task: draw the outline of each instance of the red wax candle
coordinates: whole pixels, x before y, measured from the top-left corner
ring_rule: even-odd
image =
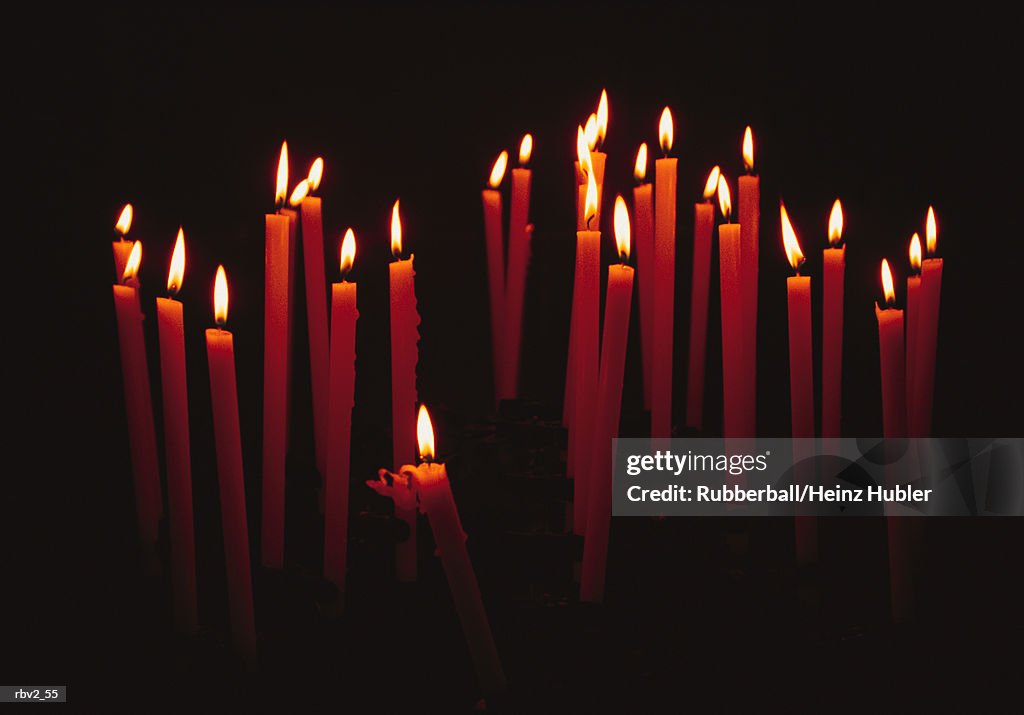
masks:
[[[926,244],[928,256],[922,263],[919,302],[920,313],[917,324],[916,363],[914,369],[914,398],[911,408],[911,436],[926,437],[931,434],[933,397],[943,260],[934,256],[936,241],[936,224],[933,210],[930,206],[926,229]]]
[[[743,343],[743,324],[741,274],[741,227],[737,224],[726,223],[719,226],[719,240],[723,394],[723,435],[728,438],[748,436],[744,431],[745,420],[744,410],[749,403],[742,397]],[[731,202],[729,189],[725,176],[720,174],[718,181],[719,204],[724,218],[728,221],[731,214]]]
[[[842,239],[843,217],[839,199],[834,203],[829,222],[829,237],[830,247],[824,251],[822,349],[822,436],[829,438],[840,437],[844,296],[845,246],[838,246]]]
[[[740,275],[742,290],[743,331],[742,342],[743,348],[742,385],[741,396],[745,403],[743,413],[744,421],[742,428],[744,436],[754,436],[756,431],[756,348],[758,292],[759,218],[760,186],[759,177],[749,174],[738,178],[738,205],[741,239],[740,264]],[[753,172],[754,157],[752,133],[749,126],[745,129],[743,145],[743,159],[747,172]]]
[[[893,281],[888,262],[883,260],[881,269],[883,286],[886,298],[886,308],[876,306],[876,317],[878,321],[879,333],[883,418],[883,433],[885,437],[890,438],[906,436],[905,378],[904,351],[904,332],[903,311],[891,307],[895,298]]]
[[[716,192],[720,174],[719,166],[714,166],[704,188],[704,202],[695,204],[694,213],[694,241],[692,275],[688,369],[686,426],[699,430],[702,426],[709,288],[712,234],[714,229],[714,207],[710,201]]]
[[[618,436],[623,382],[634,275],[634,270],[624,264],[609,267],[604,326],[603,331],[597,404],[594,419],[594,432],[588,471],[589,487],[588,511],[581,579],[580,600],[590,602],[603,601],[611,515],[613,454],[612,440]],[[614,222],[616,241],[621,259],[625,261],[629,254],[630,235],[628,212],[620,195],[615,202]]]
[[[667,157],[656,160],[655,202],[654,329],[652,344],[651,436],[655,438],[669,438],[672,431],[672,415],[674,320],[676,202],[677,159]],[[666,106],[660,118],[659,135],[661,148],[666,154],[671,150],[673,141],[673,125],[670,111]]]
[[[634,227],[637,262],[636,270],[639,314],[641,333],[641,348],[644,409],[650,410],[651,406],[652,377],[651,373],[653,342],[654,260],[654,217],[652,187],[646,180],[647,164],[647,146],[644,142],[638,150],[634,172],[638,185],[633,188],[634,208]]]
[[[576,302],[576,286],[574,277],[574,288],[570,324],[562,425],[570,428],[570,441],[567,458],[567,476],[573,479],[575,470],[575,460],[571,441],[572,435],[571,427],[575,412],[576,378],[577,366],[575,354],[576,346],[577,321]],[[577,159],[575,166],[577,183],[576,187],[577,225],[577,232],[587,230],[585,218],[585,203],[588,178],[594,171],[591,152],[582,126],[578,126],[576,143]],[[577,257],[579,253],[579,246],[577,241]]]
[[[907,293],[905,337],[906,347],[906,383],[908,414],[908,424],[913,423],[914,387],[914,375],[916,367],[918,333],[917,328],[920,314],[919,301],[921,278],[920,274],[922,259],[922,254],[920,240],[918,234],[914,232],[909,247],[909,257],[911,272],[907,279]]]
[[[243,469],[232,333],[219,327],[206,330],[206,337],[223,534],[230,622],[234,647],[250,668],[254,668],[256,660],[256,641]],[[215,314],[218,325],[223,326],[227,318],[228,292],[224,267],[219,265],[215,285]]]
[[[133,247],[133,242],[124,239],[130,229],[133,217],[133,206],[129,203],[124,206],[116,223],[116,229],[119,235],[119,239],[112,243],[115,272],[115,281],[122,282],[126,267]]]
[[[402,253],[402,238],[399,205],[397,199],[392,210],[391,235],[391,251],[396,260],[389,265],[390,295],[390,331],[391,339],[393,462],[396,469],[415,460],[416,439],[415,428],[417,397],[416,376],[420,319],[417,309],[414,281],[413,254],[406,260],[399,259]],[[417,572],[416,551],[416,507],[414,493],[408,489],[396,489],[394,495],[396,517],[407,524],[410,537],[396,546],[396,573],[400,581],[415,581]]]
[[[504,240],[502,226],[502,197],[498,189],[505,173],[508,157],[507,151],[502,151],[492,169],[489,179],[489,188],[483,190],[482,195],[484,216],[491,324],[492,355],[495,395],[495,405],[500,400],[505,368],[504,329],[504,307],[505,285],[504,258]]]
[[[137,522],[140,539],[147,546],[154,546],[157,542],[161,509],[160,481],[146,351],[143,330],[143,319],[136,287],[127,283],[134,282],[141,259],[141,243],[136,241],[126,265],[123,277],[125,285],[113,285],[113,292],[118,331],[126,412],[136,504]]]
[[[344,594],[347,556],[347,536],[352,407],[354,403],[356,322],[358,317],[357,304],[357,285],[343,280],[332,285],[332,313],[329,380],[328,421],[324,509],[325,520],[324,563],[324,576]],[[355,240],[353,232],[349,228],[342,243],[340,265],[343,277],[351,269],[355,254]]]
[[[167,475],[168,505],[175,623],[180,632],[193,635],[198,629],[196,598],[195,552],[190,458],[190,444],[182,304],[172,297],[156,299],[157,304]],[[168,291],[173,295],[179,291],[183,279],[185,256],[183,231],[179,230],[168,277]]]
[[[503,692],[507,685],[481,597],[479,587],[465,544],[466,536],[462,528],[444,464],[432,463],[434,453],[432,428],[425,408],[421,407],[418,422],[422,463],[417,466],[409,464],[402,467],[402,474],[410,479],[419,498],[421,509],[427,514],[453,599],[481,688],[485,695],[495,695]]]
[[[521,353],[523,308],[532,229],[529,223],[529,206],[532,173],[527,167],[532,150],[532,136],[528,134],[523,137],[519,152],[520,167],[512,170],[512,191],[509,230],[508,262],[505,303],[505,332],[506,366],[499,399],[514,399],[518,396]]]

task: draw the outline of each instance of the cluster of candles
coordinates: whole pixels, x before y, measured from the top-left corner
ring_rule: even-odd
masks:
[[[608,124],[608,93],[602,92],[597,110],[576,130],[577,239],[563,421],[569,432],[566,475],[574,480],[573,530],[585,538],[579,597],[584,601],[603,601],[612,501],[612,440],[618,433],[634,281],[638,288],[644,404],[651,413],[651,436],[658,441],[672,436],[672,407],[677,158],[670,157],[675,126],[668,106],[661,114],[654,185],[647,181],[647,144],[640,144],[634,165],[633,218],[622,196],[615,197],[613,227],[620,264],[608,266],[603,329],[600,324],[600,222],[606,156],[601,150]],[[327,312],[321,199],[315,196],[325,168],[319,157],[289,196],[287,143],[282,145],[277,174],[276,210],[265,217],[266,250],[261,564],[281,569],[284,555],[285,458],[288,446],[294,277],[300,225],[305,282],[316,465],[324,478],[324,577],[345,593],[351,418],[354,399],[357,284],[346,279],[356,256],[355,234],[348,228],[340,244],[338,282],[333,283]],[[499,692],[505,684],[444,465],[434,463],[433,429],[416,391],[419,327],[412,254],[403,259],[400,208],[396,200],[391,216],[390,315],[393,441],[392,468],[366,484],[394,501],[395,516],[408,524],[409,538],[396,546],[396,575],[402,581],[416,580],[416,517],[419,510],[428,516],[484,692]],[[710,171],[701,200],[695,204],[686,426],[701,430],[715,196],[724,221],[718,225],[723,366],[723,435],[728,439],[755,438],[756,353],[760,183],[754,172],[754,138],[748,126],[741,145],[746,174],[738,179],[738,223],[734,223],[729,183],[717,165]],[[911,267],[906,312],[894,308],[895,293],[888,261],[881,262],[884,301],[878,307],[885,437],[929,435],[942,264],[935,256],[936,222],[930,207],[926,224],[926,261],[916,233],[910,244]],[[215,326],[206,335],[232,633],[238,652],[250,663],[256,662],[256,640],[232,333],[227,331],[228,285],[224,266],[217,267],[214,291]],[[197,630],[196,592],[183,312],[175,297],[185,277],[185,241],[180,229],[171,258],[166,297],[157,299],[175,621],[184,633]],[[519,147],[519,167],[513,168],[506,262],[501,189],[509,152],[499,154],[482,195],[489,287],[495,402],[518,397],[524,298],[533,228],[529,221],[532,135],[526,134]],[[139,534],[145,544],[154,545],[163,509],[138,277],[142,243],[125,240],[133,219],[129,204],[116,223],[114,296],[119,334]],[[779,204],[783,247],[795,274],[787,279],[792,429],[794,438],[815,436],[812,384],[811,278],[799,274],[804,256],[784,205]],[[842,243],[843,212],[838,198],[832,208],[824,257],[821,437],[839,437],[845,247]],[[800,517],[796,528],[799,560],[814,560],[817,540],[813,518]],[[626,265],[635,239],[638,268]]]

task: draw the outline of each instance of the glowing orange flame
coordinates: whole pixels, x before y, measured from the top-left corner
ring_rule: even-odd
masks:
[[[123,208],[116,223],[116,230],[123,237],[129,232],[133,218],[133,206],[128,202]]]
[[[219,265],[216,273],[214,291],[214,307],[215,321],[217,325],[222,327],[227,322],[229,297],[226,273],[223,265]]]
[[[728,220],[731,215],[731,196],[727,181],[723,174],[719,173],[717,187],[719,206],[723,216]]]
[[[284,203],[287,197],[288,171],[288,157],[287,142],[284,141],[281,148],[277,172],[276,185],[275,204],[280,206]]]
[[[841,241],[844,223],[844,219],[840,200],[837,198],[834,203],[830,215],[828,229],[828,239],[831,246],[837,247]]]
[[[629,258],[631,238],[629,214],[625,201],[621,195],[617,195],[614,208],[614,233],[618,254],[621,261],[625,262]]]
[[[352,228],[348,228],[343,239],[340,250],[340,272],[343,277],[350,271],[353,265],[356,252],[355,236]]]
[[[402,232],[401,221],[399,213],[399,199],[396,199],[392,209],[391,226],[391,250],[392,254],[395,258],[399,258],[402,253]]]
[[[126,264],[122,277],[122,282],[127,282],[136,278],[141,263],[142,249],[141,241],[135,241]]]
[[[520,166],[525,167],[531,158],[533,145],[533,139],[531,134],[527,133],[522,138],[519,150],[519,162]]]
[[[585,197],[585,202],[584,219],[589,228],[590,221],[596,216],[598,203],[596,182],[593,173],[587,174],[587,187]]]
[[[754,160],[754,149],[752,131],[751,127],[747,126],[745,130],[742,146],[742,152],[745,169],[749,172],[753,172]]]
[[[648,160],[648,151],[646,141],[639,146],[636,156],[634,171],[634,177],[638,182],[642,182],[646,176]]]
[[[787,255],[787,259],[796,272],[805,259],[799,244],[797,237],[789,219],[785,206],[780,201],[780,212],[784,247]]]
[[[585,133],[582,127],[578,125],[577,140],[576,145],[577,153],[577,157],[581,171],[586,175],[592,174],[592,165],[591,152],[585,137]]]
[[[174,248],[172,254],[167,283],[168,292],[172,295],[176,295],[182,285],[185,266],[185,247],[183,229],[179,228]]]
[[[289,199],[289,204],[294,207],[299,206],[309,193],[310,189],[310,185],[308,179],[304,179],[296,185]]]
[[[425,406],[421,404],[419,408],[417,423],[417,434],[420,459],[424,461],[430,461],[434,459],[435,453],[435,440],[433,426],[428,412]]]
[[[935,213],[933,207],[929,206],[927,214],[926,225],[926,242],[927,252],[929,256],[933,255],[936,249],[937,231],[937,227]]]
[[[490,187],[494,189],[498,188],[504,176],[508,161],[508,152],[503,150],[497,158],[492,168],[488,182]]]
[[[323,158],[319,157],[314,160],[309,171],[307,179],[310,192],[317,190],[321,182],[324,168],[324,163]]]
[[[914,272],[921,272],[922,255],[921,244],[918,233],[915,232],[912,237],[909,246],[909,259],[911,267]]]
[[[881,278],[885,300],[887,306],[892,306],[895,300],[895,292],[893,279],[890,267],[887,259],[883,259],[881,265]]]
[[[718,188],[719,178],[721,173],[718,164],[710,172],[703,191],[703,198],[709,201],[714,197]]]
[[[594,151],[597,147],[598,139],[598,123],[596,114],[592,113],[588,118],[584,128],[584,131],[587,144],[590,151]]]
[[[667,154],[671,150],[673,143],[673,138],[674,130],[673,119],[669,108],[666,106],[661,115],[659,123],[659,140],[662,151]]]
[[[607,130],[608,120],[608,99],[606,90],[603,88],[600,98],[596,116],[597,128],[596,126],[597,136],[597,145],[603,145]]]

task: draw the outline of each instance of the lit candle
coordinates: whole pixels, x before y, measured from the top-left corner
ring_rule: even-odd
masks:
[[[591,154],[591,160],[597,188],[597,209],[593,224],[599,230],[603,200],[603,185],[607,155],[601,150],[606,137],[609,116],[607,92],[603,88],[596,113],[592,114],[588,121],[586,129],[586,136]]]
[[[533,227],[529,223],[529,209],[532,172],[527,167],[531,156],[533,142],[531,134],[526,134],[521,141],[519,152],[519,167],[512,169],[508,259],[505,304],[506,354],[504,379],[500,395],[500,399],[514,399],[518,397],[522,336],[522,324],[527,268],[530,258],[530,244]]]
[[[726,223],[719,225],[719,240],[721,312],[723,398],[723,435],[730,438],[749,436],[743,431],[746,420],[743,413],[749,403],[742,397],[743,343],[743,326],[741,272],[741,227],[731,223],[731,196],[726,178],[721,173],[718,178],[718,196],[720,208]]]
[[[609,267],[605,313],[600,360],[600,374],[588,473],[589,498],[581,581],[580,600],[588,602],[603,602],[612,502],[613,439],[618,436],[634,274],[634,270],[625,264],[630,252],[630,229],[628,211],[622,196],[617,196],[614,210],[614,232],[621,265]]]
[[[493,166],[488,181],[488,187],[482,191],[484,218],[490,306],[493,368],[495,395],[495,404],[500,400],[504,372],[505,352],[503,347],[505,279],[504,266],[504,241],[502,227],[502,197],[498,189],[504,176],[508,160],[508,151],[501,151]]]
[[[137,522],[140,539],[148,547],[154,547],[158,539],[159,521],[162,508],[161,502],[160,481],[147,360],[143,330],[143,320],[135,281],[141,260],[141,242],[135,241],[122,275],[122,283],[112,286],[117,321],[125,403],[136,504]]]
[[[906,345],[906,381],[908,416],[908,424],[913,422],[911,415],[914,402],[913,390],[914,386],[914,374],[916,367],[918,334],[917,327],[920,315],[919,298],[921,279],[922,250],[919,235],[915,232],[912,237],[908,248],[910,269],[907,280],[906,329],[905,339]]]
[[[721,168],[714,166],[705,184],[703,195],[704,201],[694,204],[694,244],[691,289],[691,303],[688,368],[686,426],[700,430],[703,424],[703,401],[705,374],[705,365],[712,234],[714,229],[714,206],[712,201],[718,187]],[[723,188],[728,193],[727,185]]]
[[[129,203],[123,207],[115,226],[119,238],[112,243],[113,254],[115,269],[115,280],[120,282],[123,278],[129,257],[133,248],[133,242],[126,240],[126,236],[131,227],[133,216],[133,206]],[[137,285],[137,277],[132,279],[134,281],[133,285]]]
[[[876,305],[876,317],[878,321],[883,415],[883,435],[887,438],[906,437],[905,375],[904,352],[904,311],[893,308],[895,297],[893,277],[887,260],[883,259],[881,266],[881,277],[885,298],[885,306]]]
[[[586,527],[589,479],[586,467],[592,446],[593,416],[598,378],[599,359],[600,277],[600,230],[577,231],[577,259],[574,285],[573,312],[576,317],[575,372],[575,413],[569,429],[569,448],[573,453],[575,469],[573,520],[575,533],[584,534]],[[590,173],[584,202],[589,226],[596,221],[597,193],[595,177]]]
[[[929,207],[926,224],[926,239],[927,257],[922,261],[919,303],[920,314],[917,323],[916,364],[913,371],[914,399],[911,408],[910,436],[927,438],[931,433],[934,381],[943,263],[943,259],[935,257],[937,230],[934,208]]]
[[[232,333],[223,329],[228,313],[228,286],[223,266],[218,266],[214,292],[215,316],[218,327],[207,329],[206,336],[221,511],[229,605],[229,616],[234,647],[250,668],[254,668],[256,660],[256,641],[240,429]]]
[[[655,200],[654,325],[652,349],[651,436],[657,438],[669,438],[672,432],[672,416],[674,317],[677,159],[666,156],[672,147],[674,130],[672,117],[669,108],[665,106],[659,122],[659,138],[664,157],[656,160]]]
[[[352,407],[354,403],[356,322],[358,317],[356,283],[350,283],[345,279],[353,264],[356,250],[354,233],[351,228],[345,233],[340,252],[340,270],[343,280],[332,285],[332,311],[329,379],[328,422],[324,507],[325,522],[324,547],[324,576],[344,594],[347,556],[347,536]]]
[[[577,319],[576,296],[577,291],[576,283],[579,279],[578,272],[574,278],[573,302],[570,318],[569,344],[566,370],[565,395],[563,406],[563,426],[570,428],[570,440],[572,436],[572,421],[575,416],[576,376],[577,366],[575,354],[576,348]],[[579,232],[587,230],[585,215],[585,202],[588,178],[594,171],[592,161],[592,154],[587,141],[585,131],[582,126],[578,126],[576,144],[577,160],[575,164],[578,176],[582,176],[582,183],[577,185],[577,207],[578,211],[577,230],[577,266],[580,258]],[[571,442],[570,442],[567,460],[567,475],[573,479],[575,471],[575,459]]]
[[[756,432],[756,342],[757,326],[760,195],[759,177],[753,174],[754,164],[754,149],[752,131],[749,126],[745,128],[742,150],[746,174],[738,179],[738,203],[740,230],[740,276],[742,296],[742,313],[743,333],[742,338],[743,364],[740,376],[742,383],[740,395],[744,401],[742,435],[752,437]]]
[[[830,247],[824,250],[823,270],[822,385],[822,436],[830,438],[840,437],[844,299],[845,245],[842,245],[843,215],[840,200],[836,198],[829,218],[828,237]]]
[[[799,275],[800,266],[805,260],[784,205],[780,201],[780,212],[784,247],[789,263],[797,274],[787,278],[790,373],[791,416],[793,438],[814,437],[813,380],[813,363],[812,359],[810,277]]]
[[[652,186],[646,179],[648,160],[647,143],[642,143],[637,152],[634,170],[634,177],[638,184],[633,188],[635,238],[637,261],[636,273],[637,277],[639,314],[640,318],[643,395],[644,410],[650,410],[651,404],[652,378],[651,371],[653,344],[654,259],[654,218]]]
[[[444,463],[434,463],[434,441],[433,430],[426,408],[421,405],[417,422],[421,462],[418,467],[408,463],[402,467],[402,474],[410,479],[419,498],[421,508],[428,518],[480,685],[486,697],[504,692],[507,685],[481,597],[478,583],[465,545],[466,535],[463,531]]]
[[[395,260],[389,265],[392,390],[392,416],[393,462],[395,470],[415,460],[415,420],[417,400],[416,378],[420,317],[418,313],[414,282],[413,255],[402,261],[402,234],[398,200],[395,201],[391,219],[391,251]],[[408,488],[394,490],[395,517],[408,524],[409,538],[396,545],[396,573],[399,581],[415,581],[417,572],[416,549],[416,506],[414,493]]]
[[[300,199],[302,232],[302,237],[311,377],[315,456],[317,467],[321,474],[325,474],[326,464],[326,442],[328,386],[328,329],[324,283],[326,279],[324,264],[324,248],[321,198],[309,195],[318,189],[323,175],[323,158],[317,158],[312,164],[307,179],[301,184],[307,187],[309,193]]]
[[[183,231],[179,228],[170,266],[167,285],[169,297],[156,299],[160,353],[169,521],[174,611],[175,624],[180,632],[193,635],[198,629],[196,598],[196,581],[189,425],[182,302],[174,299],[182,285],[185,263],[185,249]]]

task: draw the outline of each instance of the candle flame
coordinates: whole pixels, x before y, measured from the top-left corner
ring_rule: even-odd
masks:
[[[141,263],[142,249],[141,241],[135,241],[126,264],[122,277],[122,282],[127,282],[136,278]]]
[[[936,249],[937,229],[935,214],[933,207],[929,206],[927,214],[926,225],[926,242],[927,252],[929,256],[933,255]]]
[[[728,220],[731,215],[731,196],[727,181],[724,174],[719,173],[718,178],[717,187],[719,206],[724,218]]]
[[[647,172],[648,156],[648,151],[646,141],[639,146],[636,156],[634,171],[634,176],[637,181],[640,182],[644,181]]]
[[[602,89],[596,116],[597,128],[597,143],[602,146],[606,135],[608,121],[608,99],[606,90]]]
[[[921,271],[922,255],[921,244],[919,235],[916,231],[912,237],[909,246],[909,259],[912,270],[919,273]]]
[[[504,176],[506,170],[508,159],[508,152],[503,150],[497,158],[492,168],[488,182],[490,187],[494,189],[498,188]]]
[[[672,116],[669,108],[666,105],[661,115],[659,123],[659,140],[662,151],[666,154],[671,150],[673,143],[673,139],[674,129]]]
[[[225,270],[223,265],[218,265],[215,279],[214,294],[214,312],[216,324],[221,328],[226,323],[228,315],[228,287]]]
[[[830,215],[828,229],[828,238],[831,246],[837,247],[841,241],[844,223],[844,219],[840,200],[837,198],[834,203]]]
[[[401,221],[399,213],[399,199],[396,199],[392,209],[391,226],[391,250],[392,254],[395,258],[399,258],[402,253],[402,232]]]
[[[133,218],[133,206],[128,202],[123,208],[116,223],[116,230],[123,237],[129,232]]]
[[[742,148],[743,160],[745,168],[748,172],[752,172],[754,164],[754,149],[752,131],[751,127],[747,126],[744,133]]]
[[[355,236],[352,228],[348,228],[343,239],[340,250],[340,272],[343,277],[346,276],[353,266],[356,252]]]
[[[308,174],[307,180],[309,184],[309,188],[310,192],[317,190],[321,182],[323,174],[324,164],[322,157],[317,157],[312,164]]]
[[[796,272],[805,259],[801,249],[795,232],[791,224],[786,210],[784,205],[780,200],[780,212],[784,247],[787,255],[787,259]]]
[[[417,434],[420,458],[422,461],[429,461],[434,459],[435,453],[435,440],[433,426],[428,412],[425,405],[421,404],[419,408],[417,423]]]
[[[310,184],[308,179],[304,179],[296,185],[289,199],[289,204],[294,207],[299,206],[309,193],[310,189]]]
[[[521,167],[525,167],[528,164],[532,154],[533,142],[532,134],[527,133],[522,138],[519,150],[519,163]]]
[[[591,113],[587,120],[584,129],[587,144],[590,151],[594,151],[597,147],[598,139],[598,121],[595,113]]]
[[[890,267],[887,259],[883,259],[881,265],[881,277],[886,306],[892,306],[895,300],[895,294],[894,283]]]
[[[577,159],[579,163],[580,169],[586,176],[592,173],[592,162],[590,150],[586,140],[584,129],[578,125],[577,140],[576,144],[577,154]]]
[[[288,155],[287,142],[284,141],[281,148],[277,172],[276,182],[275,205],[281,206],[287,198],[288,170]]]
[[[629,259],[630,252],[631,236],[629,214],[625,201],[621,195],[617,195],[614,208],[614,233],[618,254],[622,263]]]
[[[169,270],[167,286],[168,292],[172,295],[176,295],[182,285],[185,266],[185,247],[183,230],[180,226],[173,251]]]
[[[718,164],[710,172],[703,191],[703,198],[709,201],[714,197],[718,188],[719,178],[721,173]]]
[[[587,187],[585,197],[585,202],[584,219],[589,229],[590,221],[596,216],[598,205],[596,180],[592,172],[587,175]]]

